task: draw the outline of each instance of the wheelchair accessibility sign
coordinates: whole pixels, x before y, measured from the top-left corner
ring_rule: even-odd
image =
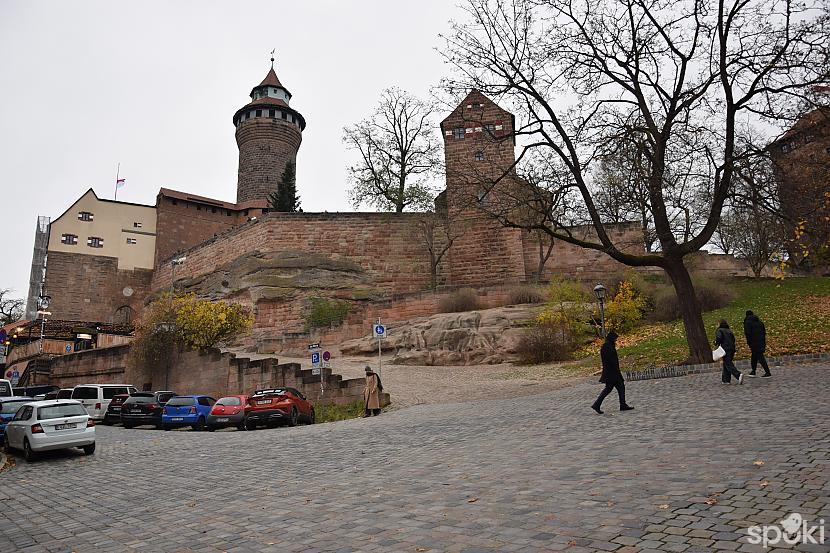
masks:
[[[373,336],[377,338],[385,338],[386,336],[386,329],[384,325],[380,324],[375,324],[373,327]]]

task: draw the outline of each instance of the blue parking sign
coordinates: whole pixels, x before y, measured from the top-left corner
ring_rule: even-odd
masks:
[[[319,364],[321,355],[319,352],[313,352],[311,355],[311,360],[312,364]]]

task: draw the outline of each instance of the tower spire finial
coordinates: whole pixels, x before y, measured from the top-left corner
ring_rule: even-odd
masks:
[[[274,62],[275,60],[274,56],[275,48],[271,50],[271,55],[270,59],[271,63],[271,68],[273,71],[274,66]]]

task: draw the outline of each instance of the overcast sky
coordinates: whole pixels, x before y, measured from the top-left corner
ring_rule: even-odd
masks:
[[[27,294],[34,231],[38,214],[56,218],[90,186],[101,197],[112,199],[117,162],[128,185],[119,191],[118,200],[152,204],[160,186],[235,202],[238,156],[231,116],[249,100],[248,93],[268,73],[270,49],[276,48],[276,73],[292,94],[291,106],[303,114],[307,123],[298,157],[298,188],[304,211],[351,210],[346,197],[346,170],[349,158],[341,139],[343,127],[371,114],[383,88],[398,86],[424,98],[447,70],[436,50],[450,19],[464,19],[453,0],[268,1],[252,3],[208,1],[72,1],[0,0],[0,182],[4,250],[0,288],[13,288],[19,297]]]

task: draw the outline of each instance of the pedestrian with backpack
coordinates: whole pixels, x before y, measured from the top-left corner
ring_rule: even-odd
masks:
[[[748,376],[755,377],[758,363],[760,363],[765,372],[761,378],[768,378],[772,376],[765,356],[766,342],[766,337],[765,324],[749,309],[744,320],[744,332],[747,343],[751,351],[751,370]]]

